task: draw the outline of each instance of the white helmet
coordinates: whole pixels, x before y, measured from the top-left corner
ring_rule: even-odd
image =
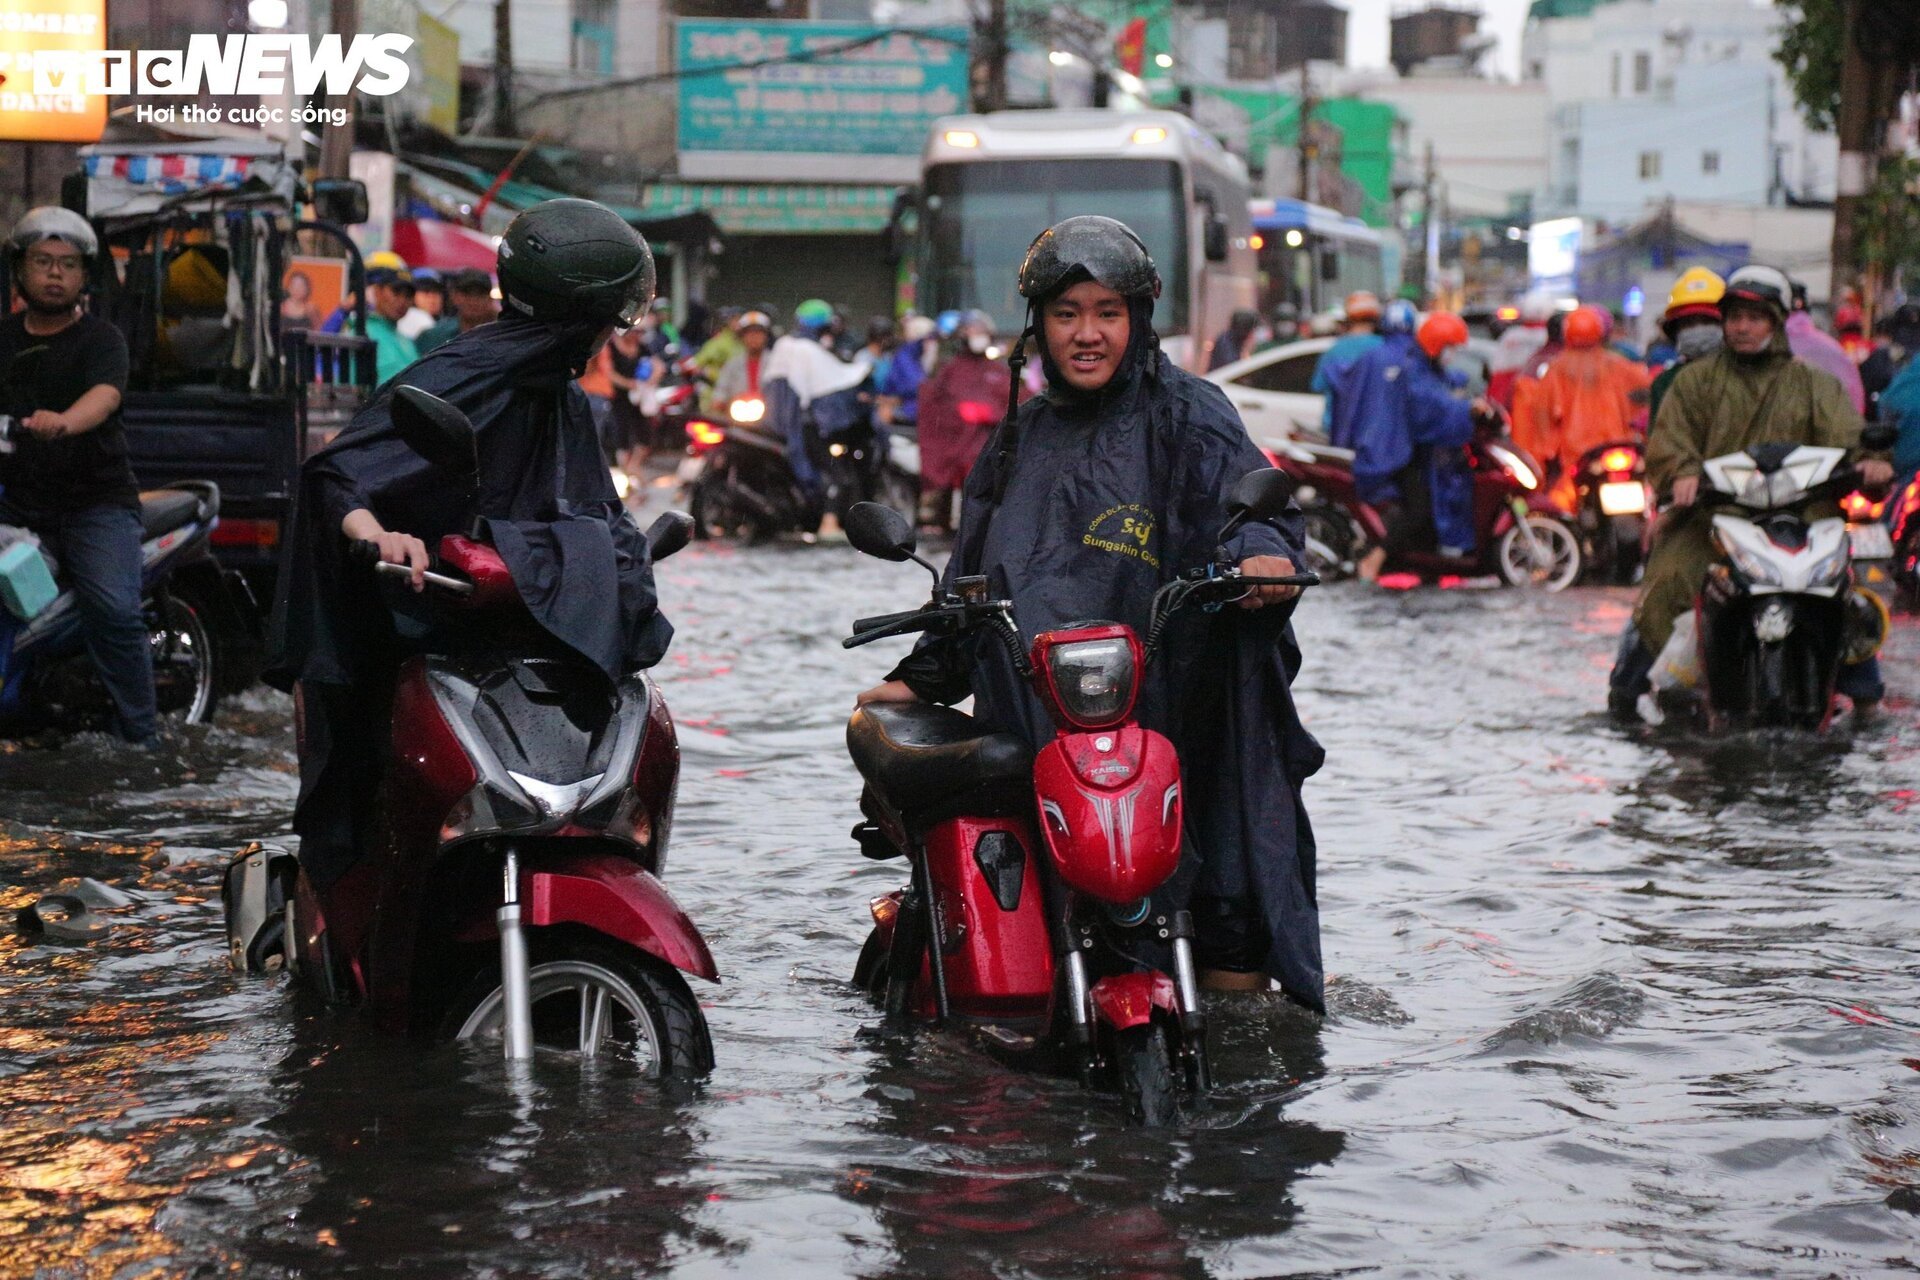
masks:
[[[83,258],[90,259],[98,253],[98,239],[90,223],[78,213],[59,206],[41,206],[28,211],[15,224],[8,240],[13,253],[18,254],[45,240],[59,239],[79,250]]]

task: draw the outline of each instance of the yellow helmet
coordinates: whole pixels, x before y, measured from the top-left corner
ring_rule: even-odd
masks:
[[[1707,268],[1695,267],[1688,270],[1677,279],[1670,292],[1667,313],[1667,318],[1674,318],[1677,308],[1717,308],[1725,292],[1726,285],[1722,277]]]
[[[369,271],[384,268],[400,272],[408,272],[408,263],[398,254],[390,249],[369,254],[364,260],[364,268]]]

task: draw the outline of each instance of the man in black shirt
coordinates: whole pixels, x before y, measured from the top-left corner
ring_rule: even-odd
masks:
[[[23,526],[38,534],[64,570],[81,610],[88,651],[114,702],[120,735],[145,746],[157,738],[157,721],[151,657],[142,607],[142,533],[137,486],[129,465],[120,408],[130,366],[126,342],[114,325],[82,310],[89,263],[99,246],[88,221],[69,210],[43,206],[24,215],[9,237],[12,278],[27,308],[0,321],[0,410],[16,418],[8,453],[0,454],[0,524]]]

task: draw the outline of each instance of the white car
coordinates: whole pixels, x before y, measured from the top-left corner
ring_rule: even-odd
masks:
[[[1323,396],[1312,391],[1311,382],[1321,356],[1335,343],[1334,337],[1319,337],[1281,345],[1227,365],[1205,376],[1220,385],[1241,416],[1255,444],[1269,448],[1289,440],[1322,438]]]

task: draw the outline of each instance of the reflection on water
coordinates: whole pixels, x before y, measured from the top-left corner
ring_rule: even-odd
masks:
[[[680,634],[661,679],[681,724],[686,770],[670,880],[712,940],[727,981],[705,989],[720,1066],[691,1096],[665,1097],[616,1071],[541,1070],[516,1081],[483,1053],[397,1042],[225,968],[216,883],[227,850],[283,833],[294,784],[283,698],[258,693],[153,758],[83,739],[58,751],[0,743],[0,909],[10,914],[62,880],[89,875],[133,894],[104,941],[79,946],[0,936],[0,1275],[742,1275],[902,1277],[1547,1274],[1869,1275],[1910,1268],[1920,1227],[1920,1012],[1915,999],[1920,630],[1900,624],[1888,657],[1894,695],[1881,722],[1825,740],[1631,735],[1595,714],[1625,594],[1316,592],[1303,615],[1303,705],[1331,760],[1308,794],[1320,835],[1331,1014],[1324,1024],[1264,998],[1231,998],[1213,1009],[1218,1095],[1168,1134],[1121,1130],[1111,1101],[1005,1066],[963,1036],[891,1033],[844,982],[864,930],[866,900],[898,877],[847,846],[856,793],[839,746],[845,703],[891,659],[837,648],[850,617],[913,604],[920,581],[835,548],[696,548],[662,570]]]

